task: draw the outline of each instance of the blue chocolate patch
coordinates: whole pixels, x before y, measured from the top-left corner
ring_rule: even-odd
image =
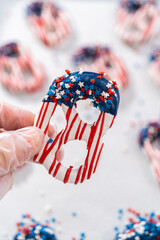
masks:
[[[155,48],[157,49],[154,49],[149,58],[150,62],[153,62],[159,59],[160,61],[160,48]]]
[[[151,122],[153,123],[149,123],[146,127],[142,129],[139,135],[139,142],[142,147],[144,143],[147,139],[148,140],[151,142],[155,141],[156,139],[160,138],[160,122]]]
[[[150,1],[148,0],[122,0],[121,2],[121,6],[128,10],[128,12],[133,13],[134,13],[138,10],[144,5],[148,3],[150,3]],[[155,3],[153,0],[152,3]]]
[[[92,62],[96,59],[100,57],[102,53],[108,52],[111,50],[108,47],[104,46],[100,47],[102,46],[91,46],[89,47],[84,47],[78,50],[78,51],[73,57],[73,61],[76,65],[80,63],[87,62]]]
[[[13,58],[15,58],[19,56],[18,45],[16,43],[12,42],[10,43],[5,45],[0,48],[0,56],[5,56]]]
[[[94,107],[99,108],[101,112],[109,113],[115,116],[117,112],[119,104],[119,98],[120,100],[119,91],[116,82],[110,81],[103,76],[104,75],[92,72],[78,72],[70,73],[55,79],[50,87],[48,92],[46,96],[43,100],[43,102],[57,102],[60,106],[62,103],[71,108],[72,108],[78,100],[91,99]]]
[[[27,15],[34,15],[39,17],[41,14],[42,10],[43,2],[39,1],[35,2],[34,2],[30,4],[27,8]]]

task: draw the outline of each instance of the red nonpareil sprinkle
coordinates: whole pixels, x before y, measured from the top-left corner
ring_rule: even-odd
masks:
[[[100,75],[104,75],[106,73],[104,72],[99,72]]]
[[[116,81],[112,81],[113,85],[117,85],[117,82]]]
[[[67,69],[64,71],[68,74],[70,74],[70,71]]]
[[[64,80],[65,79],[64,76],[60,76],[62,77],[59,77],[59,79]]]
[[[60,83],[58,83],[57,86],[58,89],[60,87]]]
[[[61,79],[59,77],[57,80],[56,78],[56,83],[62,82],[61,81]]]
[[[104,77],[100,75],[101,76],[98,75],[97,77],[98,79],[102,79]]]
[[[114,99],[110,96],[108,99],[112,101]]]
[[[113,95],[115,93],[110,89],[109,88],[107,92],[111,95]]]
[[[105,101],[105,100],[102,96],[98,97],[103,101]]]
[[[51,96],[52,101],[55,102],[58,100],[53,96],[52,98]]]
[[[84,92],[85,91],[84,88],[81,88],[81,91]]]
[[[69,83],[70,88],[73,88],[73,84]]]
[[[63,99],[66,101],[67,101],[70,99],[68,98]]]

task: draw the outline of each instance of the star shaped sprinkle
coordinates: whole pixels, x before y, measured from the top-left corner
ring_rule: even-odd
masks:
[[[84,84],[83,82],[79,82],[78,84],[81,88],[82,86],[83,88]]]
[[[70,88],[69,84],[65,84],[65,88],[68,88],[66,89]]]
[[[79,70],[79,74],[82,74],[83,73],[83,69],[81,67]]]
[[[45,95],[44,98],[46,100],[48,100],[49,95]]]
[[[106,98],[110,95],[108,93],[103,91],[101,94],[104,98]]]
[[[70,75],[70,71],[67,69],[64,71],[69,75]]]
[[[107,88],[111,88],[112,84],[110,83],[109,82],[106,86]]]
[[[65,93],[65,91],[63,89],[60,93],[62,94],[60,95],[64,95]]]
[[[78,90],[76,90],[76,94],[79,95],[80,95],[80,91]]]
[[[96,82],[94,81],[96,80],[92,79],[89,81],[94,84]]]

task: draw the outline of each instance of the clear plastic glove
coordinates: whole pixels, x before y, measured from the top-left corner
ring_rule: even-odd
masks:
[[[42,146],[44,138],[44,134],[39,128],[33,127],[34,119],[34,114],[25,110],[6,104],[0,102],[0,199],[10,190],[13,184],[13,171],[19,166],[32,159],[40,150]],[[53,136],[55,131],[54,128],[50,125],[48,134],[51,138]],[[56,157],[61,158],[61,152],[60,155]]]

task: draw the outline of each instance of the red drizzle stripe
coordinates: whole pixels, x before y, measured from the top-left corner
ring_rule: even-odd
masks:
[[[79,168],[75,182],[75,184],[77,184],[79,180],[82,168],[82,164]]]
[[[115,118],[115,116],[113,116],[113,118],[109,128],[111,128],[114,122]]]
[[[66,134],[64,141],[64,143],[66,143],[68,139],[70,132],[78,116],[78,112],[74,117],[70,125],[69,129]]]
[[[49,169],[48,173],[51,174],[52,171],[54,167],[56,162],[56,158],[55,157]]]
[[[157,168],[155,168],[155,172],[157,176],[159,182],[160,175],[159,172]]]
[[[53,148],[57,142],[63,130],[62,129],[60,133],[59,131],[59,133],[56,137],[51,145],[47,151],[49,155],[50,152]]]
[[[38,118],[36,123],[36,127],[37,127],[42,113],[43,109],[45,103],[43,101],[43,103],[40,110]]]
[[[69,108],[67,111],[66,115],[66,119],[68,122],[72,109],[72,108]]]
[[[49,104],[50,103],[47,103],[42,117],[42,118],[39,126],[40,130],[43,123],[45,117]]]
[[[87,178],[88,180],[91,176],[92,171],[94,162],[98,148],[99,144],[103,129],[105,117],[105,113],[103,113],[102,117],[102,121],[99,134],[98,140],[93,154],[89,169]]]
[[[98,156],[96,162],[93,173],[95,173],[99,159],[100,159],[101,154],[104,144],[104,142],[101,146]]]
[[[55,165],[56,161],[56,155],[62,144],[63,139],[65,132],[65,130],[62,130],[59,134],[60,135],[62,133],[59,143],[58,148],[55,154],[55,156],[53,162],[50,167],[49,172],[50,173],[51,173]],[[67,111],[66,116],[67,124],[65,129],[67,129],[68,125],[69,118],[72,110],[70,107]],[[50,148],[52,149],[53,149],[54,145],[53,147],[52,144]],[[58,141],[59,137],[57,134],[57,139]],[[55,173],[54,171],[53,178]],[[52,151],[50,149],[48,150]],[[62,132],[63,131],[63,134]],[[56,172],[56,169],[55,170]]]
[[[80,129],[82,121],[83,120],[81,120],[78,126],[77,131],[75,135],[75,139],[79,138],[78,137],[78,136]]]
[[[38,154],[36,154],[33,159],[34,163],[35,162],[38,156]]]
[[[66,117],[67,122],[66,127],[62,134],[60,139],[59,144],[57,151],[58,151],[60,147],[62,144],[63,139],[65,132],[66,128],[67,130],[69,118],[71,114],[72,109],[70,108],[67,110]]]
[[[47,151],[47,156],[50,152],[54,147],[57,142],[62,131],[56,136],[56,138],[50,147]],[[49,172],[50,175],[55,165],[56,161],[56,153],[53,161],[50,167],[48,172]]]
[[[92,132],[94,129],[92,126],[90,133],[89,139],[87,145],[88,151],[85,162],[83,171],[81,181],[81,183],[84,181],[88,167],[88,161],[90,149],[90,145],[88,149],[88,147],[90,140],[91,136],[93,135]]]
[[[66,172],[63,182],[66,183],[67,183],[70,176],[71,172],[73,168],[73,166],[70,166]]]
[[[61,163],[58,163],[54,172],[53,177],[55,177],[56,176],[61,165]]]
[[[39,160],[40,163],[43,163],[45,159],[53,148],[58,140],[61,133],[61,131],[56,137],[55,139],[51,145],[47,150],[47,148],[49,144],[48,141],[44,149],[40,159]]]
[[[57,101],[54,107],[51,115],[49,119],[49,121],[44,132],[45,135],[46,133],[47,132],[50,120],[53,114],[54,113],[57,106]]]
[[[82,174],[81,183],[84,181],[88,167],[88,160],[90,151],[92,144],[97,128],[100,121],[100,119],[102,115],[102,112],[99,116],[99,117],[95,126],[92,126],[89,139],[88,138],[87,148],[88,146],[88,151],[87,156],[85,162],[84,169]]]
[[[39,159],[39,163],[42,164],[43,164],[44,161],[47,156],[47,148],[49,143],[47,142],[43,151],[41,158]]]
[[[87,125],[87,124],[86,122],[82,128],[79,138],[79,140],[81,140],[84,132]]]

